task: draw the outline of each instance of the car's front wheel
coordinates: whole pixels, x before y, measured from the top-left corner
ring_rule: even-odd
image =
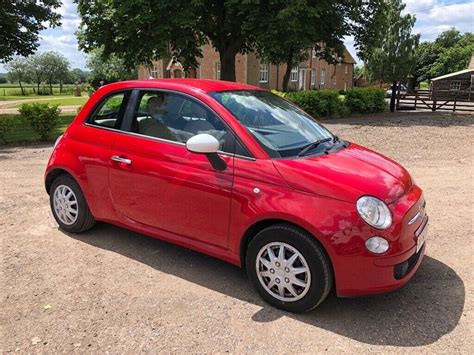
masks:
[[[75,233],[83,232],[93,227],[96,221],[90,211],[81,189],[75,180],[70,175],[61,175],[53,181],[50,190],[50,204],[53,215],[60,227],[62,229],[68,232]]]
[[[249,244],[246,257],[246,265],[249,278],[263,299],[276,307],[293,312],[304,312],[313,309],[325,299],[332,287],[333,277],[331,265],[326,254],[312,236],[306,232],[294,226],[286,224],[278,224],[266,228],[258,233]]]

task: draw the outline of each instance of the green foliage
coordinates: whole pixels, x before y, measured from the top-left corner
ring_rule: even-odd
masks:
[[[56,10],[61,6],[62,2],[59,0],[35,1],[2,1],[0,4],[0,17],[1,21],[0,40],[0,62],[8,62],[14,55],[27,56],[33,54],[38,46],[38,35],[41,30],[59,25],[61,17]]]
[[[438,76],[465,69],[474,51],[474,34],[468,32],[463,34],[454,28],[442,32],[433,42],[424,42],[419,45],[415,52],[415,56],[416,60],[415,65],[414,76],[418,84],[419,83]]]
[[[381,21],[381,26],[379,30],[382,35],[378,39],[378,41],[371,43],[371,47],[361,53],[361,58],[364,62],[367,75],[370,81],[374,82],[377,81],[395,84],[406,80],[407,76],[412,72],[415,66],[415,58],[414,53],[419,41],[419,35],[412,35],[411,32],[415,24],[416,18],[409,14],[401,15],[406,6],[401,0],[386,0],[385,21]],[[395,111],[395,95],[392,95],[390,105],[390,112]]]
[[[136,69],[128,69],[123,60],[113,54],[108,56],[108,58],[104,57],[103,49],[95,49],[91,51],[86,65],[91,71],[89,75],[89,79],[93,87],[99,87],[101,82],[106,84],[118,81],[133,79],[137,79],[137,73]]]
[[[198,62],[197,58],[202,57],[202,45],[209,42],[219,54],[221,66],[221,79],[235,81],[235,56],[239,53],[245,53],[255,49],[264,58],[272,62],[280,61],[286,63],[293,61],[306,49],[314,46],[326,53],[340,45],[344,36],[357,33],[356,42],[370,38],[373,31],[373,13],[384,0],[372,0],[368,2],[323,0],[317,1],[294,1],[274,0],[270,1],[196,0],[153,1],[147,0],[101,1],[77,0],[81,23],[78,35],[80,48],[88,52],[98,48],[103,48],[103,57],[108,58],[113,55],[123,59],[127,68],[134,68],[141,64],[150,64],[154,60],[162,58],[172,58],[180,62],[186,70],[197,67]],[[324,48],[318,48],[322,41],[326,42]],[[328,59],[333,60],[333,56],[328,55]],[[365,31],[368,26],[372,31]]]
[[[331,117],[335,115],[342,114],[344,111],[344,105],[337,90],[308,90],[304,91],[292,92],[286,93],[285,97],[300,107],[310,115],[316,117]]]
[[[13,118],[9,116],[0,116],[0,140],[4,143],[6,143],[5,136],[5,134],[12,131],[14,127],[14,125]]]
[[[7,77],[10,82],[18,82],[20,86],[22,96],[26,94],[23,87],[23,83],[28,82],[31,77],[31,73],[30,68],[26,59],[21,57],[16,57],[12,60],[6,64],[7,73]]]
[[[385,90],[377,88],[354,88],[347,91],[344,102],[346,106],[350,111],[352,113],[372,113],[383,112],[386,106],[385,99]]]
[[[35,103],[30,104],[24,104],[20,107],[19,111],[22,118],[29,122],[34,131],[39,134],[42,140],[46,140],[50,137],[52,132],[59,122],[59,118],[60,110],[57,105],[50,106],[47,104]]]

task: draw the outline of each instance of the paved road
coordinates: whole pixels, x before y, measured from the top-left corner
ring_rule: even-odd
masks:
[[[106,224],[100,224],[86,234],[69,235],[57,229],[49,215],[48,199],[43,186],[43,171],[52,146],[0,147],[0,291],[1,299],[0,322],[0,353],[18,352],[99,352],[122,353],[162,351],[169,352],[299,353],[304,352],[376,352],[473,353],[473,229],[473,152],[472,148],[474,116],[399,114],[390,119],[383,116],[327,122],[327,127],[342,137],[378,150],[404,164],[425,191],[431,222],[428,238],[427,256],[417,274],[406,287],[389,295],[354,299],[339,299],[332,295],[318,308],[310,313],[297,315],[280,311],[265,304],[251,288],[241,270],[218,260]]]

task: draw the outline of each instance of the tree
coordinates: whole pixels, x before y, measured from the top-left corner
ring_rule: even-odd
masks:
[[[106,60],[104,57],[102,48],[92,50],[87,61],[86,65],[91,71],[89,75],[89,79],[94,87],[99,87],[100,82],[109,83],[124,80],[135,79],[137,75],[136,69],[128,69],[123,60],[116,55],[110,54]]]
[[[44,76],[49,85],[51,96],[53,93],[52,85],[55,81],[60,83],[60,93],[62,90],[62,82],[66,79],[69,72],[69,61],[62,55],[53,51],[49,52],[44,52],[40,57],[40,64],[42,68]]]
[[[35,54],[29,57],[28,57],[27,61],[31,75],[32,81],[36,82],[37,88],[37,93],[39,94],[40,89],[40,85],[44,77],[42,54]]]
[[[24,89],[22,83],[29,82],[31,77],[31,73],[26,59],[22,57],[16,57],[10,61],[6,65],[7,75],[9,82],[14,82],[18,81],[22,94],[25,95]]]
[[[70,83],[74,83],[78,82],[79,83],[84,83],[87,79],[88,73],[87,73],[82,70],[78,68],[73,68],[69,73],[68,78],[68,82]]]
[[[385,21],[380,21],[381,27],[379,30],[383,35],[378,38],[377,43],[373,43],[363,51],[361,56],[364,61],[369,79],[373,81],[392,82],[392,92],[390,104],[390,111],[393,112],[395,108],[396,91],[398,87],[398,82],[405,80],[408,75],[414,70],[414,53],[419,41],[419,35],[412,35],[412,30],[416,20],[411,14],[401,15],[405,7],[401,0],[388,0],[384,12]]]
[[[33,54],[38,46],[38,33],[49,26],[54,27],[60,25],[60,20],[61,16],[54,10],[61,6],[61,0],[25,1],[0,0],[0,16],[1,20],[0,29],[0,62],[8,62],[14,55],[27,56]]]
[[[338,10],[328,2],[324,4],[302,1],[297,2],[279,1],[271,1],[272,9],[274,13],[265,20],[265,29],[256,35],[256,44],[257,52],[264,61],[277,65],[286,64],[286,69],[283,79],[283,91],[287,91],[292,68],[300,62],[306,60],[310,51],[315,50],[318,57],[323,57],[330,62],[334,62],[342,53],[342,37],[348,32],[345,25],[343,12]]]

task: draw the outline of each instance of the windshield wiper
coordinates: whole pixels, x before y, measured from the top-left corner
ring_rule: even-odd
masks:
[[[300,157],[304,155],[309,151],[315,148],[322,143],[328,142],[332,140],[332,138],[326,138],[307,144],[309,145],[304,146],[298,154],[297,156]]]

